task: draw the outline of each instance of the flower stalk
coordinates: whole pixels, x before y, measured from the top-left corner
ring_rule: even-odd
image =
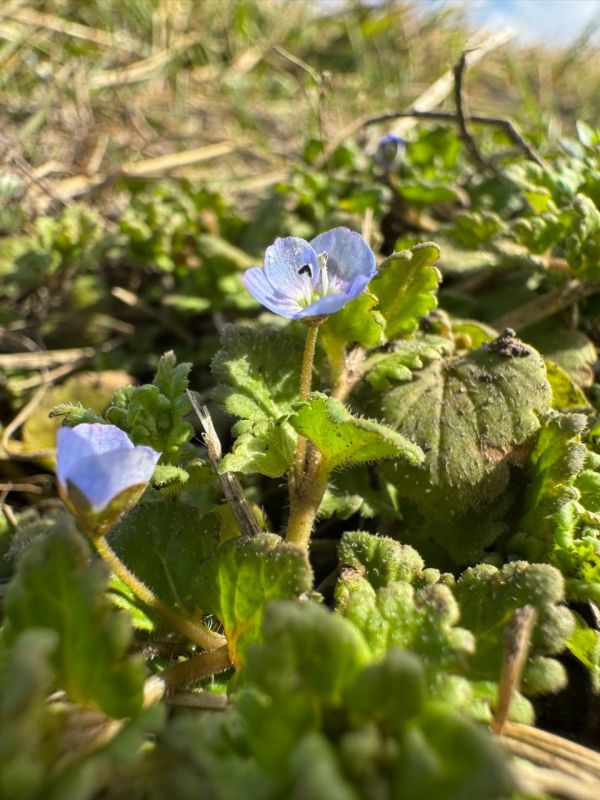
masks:
[[[300,494],[296,495],[292,502],[287,529],[286,541],[303,549],[308,549],[312,532],[318,511],[324,496],[330,472],[324,468],[321,454],[313,449]]]
[[[299,396],[300,402],[306,402],[310,396],[315,353],[319,326],[322,321],[322,317],[307,322],[307,332],[300,379]],[[291,493],[292,498],[296,497],[302,490],[306,469],[307,439],[302,436],[298,436],[293,465],[293,485]]]
[[[214,650],[223,646],[227,643],[225,637],[212,631],[201,623],[196,623],[183,617],[164,603],[141,581],[133,574],[112,549],[105,538],[101,537],[92,537],[98,553],[112,571],[133,594],[152,611],[160,615],[180,634],[206,650]]]

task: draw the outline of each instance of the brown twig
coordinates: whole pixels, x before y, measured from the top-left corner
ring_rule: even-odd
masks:
[[[235,474],[227,472],[223,473],[219,472],[219,463],[222,457],[222,448],[208,409],[205,405],[200,406],[195,396],[191,391],[187,390],[188,396],[204,432],[203,439],[208,451],[209,458],[216,473],[226,500],[231,509],[240,531],[242,537],[253,537],[259,534],[261,530],[246,498],[240,482]]]
[[[462,138],[475,163],[485,172],[491,172],[494,174],[500,174],[500,170],[493,164],[484,158],[477,143],[471,133],[468,126],[467,121],[466,101],[463,81],[467,63],[467,53],[465,50],[454,68],[454,95],[458,127]]]
[[[324,165],[339,146],[361,129],[375,125],[403,118],[410,118],[441,122],[458,123],[458,115],[454,112],[430,111],[419,111],[415,109],[391,112],[359,118],[348,125],[329,143],[322,154],[315,162],[315,170]],[[549,168],[542,158],[524,138],[514,123],[510,119],[477,114],[469,116],[469,122],[501,128],[513,142],[526,156],[547,172]]]
[[[528,605],[516,611],[506,631],[506,645],[499,687],[497,707],[490,727],[493,732],[497,734],[502,733],[507,719],[514,694],[518,690],[529,650],[531,633],[536,619],[536,612],[533,606]]]
[[[583,283],[574,279],[567,282],[562,286],[508,312],[490,323],[492,327],[501,330],[508,328],[518,331],[528,327],[567,308],[584,299],[600,292],[600,283]]]

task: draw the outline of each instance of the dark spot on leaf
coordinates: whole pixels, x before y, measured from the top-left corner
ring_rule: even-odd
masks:
[[[493,352],[505,357],[510,358],[526,357],[532,354],[532,350],[517,338],[514,330],[507,328],[494,340],[483,345],[488,351]]]

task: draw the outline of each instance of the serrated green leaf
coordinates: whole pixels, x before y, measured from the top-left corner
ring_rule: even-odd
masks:
[[[422,572],[425,566],[423,559],[412,547],[402,544],[388,537],[375,535],[361,531],[345,532],[338,546],[338,553],[340,569],[349,568],[365,578],[375,590],[395,581],[403,581],[411,584],[413,579]]]
[[[183,468],[172,465],[158,465],[155,469],[153,475],[153,483],[160,487],[171,485],[184,485],[189,479],[189,473]]]
[[[2,637],[8,646],[22,633],[31,628],[45,629],[54,632],[58,641],[50,657],[58,686],[66,691],[71,699],[85,706],[98,707],[108,715],[117,718],[133,715],[142,707],[144,674],[143,663],[138,657],[125,658],[131,638],[131,627],[127,616],[115,610],[105,595],[108,575],[105,566],[97,561],[90,562],[82,543],[64,535],[54,533],[35,542],[23,557],[16,575],[9,587],[6,597],[6,622]]]
[[[376,390],[383,391],[391,387],[392,383],[412,380],[412,371],[422,369],[425,364],[438,359],[453,352],[454,346],[452,340],[433,335],[426,335],[421,338],[396,342],[392,352],[377,353],[369,358],[365,365],[365,373],[367,381]]]
[[[222,624],[227,638],[232,661],[237,664],[243,663],[248,646],[259,639],[265,605],[271,600],[284,600],[297,598],[312,588],[312,572],[305,553],[294,546],[285,543],[275,534],[263,533],[251,539],[230,540],[222,545],[213,558],[200,569],[196,582],[195,595],[199,603],[205,610],[215,614]]]
[[[282,329],[263,329],[257,330],[229,325],[222,334],[222,344],[212,363],[213,374],[221,385],[214,392],[215,399],[222,404],[229,414],[245,419],[280,419],[291,407],[291,403],[297,398],[302,356],[302,345]]]
[[[219,472],[239,472],[245,474],[252,474],[257,473],[274,478],[284,475],[292,464],[296,441],[297,437],[289,424],[284,420],[259,419],[251,423],[236,440],[232,452],[224,456],[219,465]]]
[[[407,582],[395,581],[375,590],[368,581],[353,570],[346,570],[342,574],[336,590],[337,607],[363,634],[375,658],[380,658],[390,649],[396,647],[414,652],[422,658],[430,685],[442,682],[442,672],[457,667],[474,649],[474,638],[468,631],[457,627],[459,609],[450,589],[442,585],[427,586],[416,590]]]
[[[403,251],[391,255],[381,264],[379,273],[370,285],[370,290],[379,299],[379,310],[386,322],[386,335],[389,340],[408,335],[417,328],[419,319],[425,316],[437,306],[436,292],[442,276],[434,265],[440,257],[440,249],[434,243],[425,243],[416,246],[410,251]]]
[[[574,274],[582,280],[591,281],[600,281],[600,211],[592,199],[582,194],[577,194],[573,202],[573,212],[570,216],[570,231],[565,241],[567,259]]]
[[[215,514],[204,515],[198,509],[173,501],[141,503],[118,521],[107,539],[119,557],[133,573],[168,605],[191,611],[205,610],[198,604],[194,592],[198,571],[214,554],[220,543],[220,521]]]
[[[376,297],[367,291],[338,312],[329,316],[327,320],[320,326],[319,335],[321,344],[333,364],[337,363],[342,359],[347,346],[352,343],[368,348],[377,346],[384,341],[385,320],[376,308],[378,302]]]
[[[180,450],[193,435],[195,429],[184,419],[193,408],[186,392],[189,383],[188,376],[191,369],[191,363],[177,364],[175,354],[171,351],[166,353],[160,358],[153,383],[139,386],[127,386],[117,390],[105,415],[108,421],[126,431],[135,444],[149,446],[163,454],[163,461],[171,462],[177,458]]]
[[[353,416],[340,401],[315,392],[307,402],[299,405],[289,419],[290,423],[296,431],[315,445],[322,455],[325,468],[330,471],[342,466],[388,458],[401,458],[413,464],[421,463],[424,458],[422,451],[407,439],[391,429],[372,420]]]
[[[505,647],[505,631],[516,610],[528,605],[535,607],[537,617],[531,640],[531,646],[524,674],[523,692],[529,695],[562,689],[566,682],[566,674],[561,664],[547,657],[560,653],[573,629],[573,619],[570,611],[561,605],[564,598],[564,581],[559,571],[548,564],[532,564],[515,561],[500,569],[484,564],[466,570],[457,582],[453,591],[461,610],[461,624],[475,636],[476,650],[470,661],[469,677],[475,680],[498,680]]]
[[[509,478],[509,463],[521,463],[539,425],[538,415],[550,410],[551,390],[546,378],[544,362],[538,354],[506,333],[492,342],[463,356],[435,361],[415,375],[411,383],[399,386],[383,396],[383,410],[385,421],[420,446],[427,453],[424,464],[418,467],[402,462],[384,469],[386,475],[396,486],[400,495],[417,504],[423,513],[440,520],[460,516],[472,508],[480,507],[494,500],[506,486]]]

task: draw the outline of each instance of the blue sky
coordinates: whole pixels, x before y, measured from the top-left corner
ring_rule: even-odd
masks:
[[[600,0],[415,0],[415,6],[424,8],[431,4],[461,5],[466,8],[469,16],[476,25],[493,30],[509,25],[515,29],[519,38],[525,42],[569,45],[583,33],[587,26],[595,21],[598,25],[595,36],[600,44]]]

